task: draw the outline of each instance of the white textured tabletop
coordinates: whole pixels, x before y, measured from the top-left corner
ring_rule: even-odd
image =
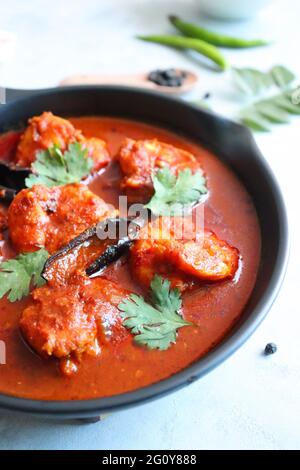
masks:
[[[288,272],[281,293],[265,321],[247,343],[225,363],[205,377],[183,390],[151,403],[114,414],[98,424],[86,425],[66,424],[0,411],[0,449],[250,449],[277,449],[300,448],[300,310],[298,297],[300,284],[300,240],[299,195],[300,149],[299,133],[300,119],[295,118],[289,126],[277,126],[270,134],[256,136],[259,146],[275,172],[283,190],[289,212],[292,247]],[[293,69],[300,78],[299,30],[300,2],[296,0],[279,1],[255,20],[239,23],[219,23],[202,19],[198,6],[201,0],[54,0],[50,2],[43,0],[0,0],[0,29],[16,32],[18,36],[15,55],[0,67],[0,84],[11,87],[28,88],[55,86],[60,79],[74,73],[120,72],[141,71],[160,67],[179,66],[192,69],[200,75],[199,87],[192,97],[199,97],[208,90],[213,94],[213,106],[230,116],[229,96],[225,91],[227,77],[213,72],[180,52],[134,40],[134,34],[171,31],[166,19],[168,13],[182,13],[186,19],[198,20],[219,30],[242,35],[269,37],[277,41],[267,49],[227,52],[228,56],[235,65],[266,68],[280,62]],[[278,351],[274,356],[264,357],[262,351],[266,343],[272,341],[278,344]]]

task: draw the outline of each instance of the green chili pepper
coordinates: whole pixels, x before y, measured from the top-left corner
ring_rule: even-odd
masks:
[[[199,39],[189,38],[180,36],[164,35],[152,35],[150,36],[138,36],[138,40],[139,39],[146,41],[160,44],[177,48],[184,49],[191,49],[209,58],[223,70],[229,67],[228,62],[217,48],[211,45],[206,42]]]
[[[250,40],[239,38],[232,37],[225,35],[219,34],[205,29],[199,26],[189,23],[183,21],[179,18],[171,14],[169,17],[170,22],[182,33],[186,36],[189,37],[202,40],[207,42],[215,46],[225,47],[232,48],[248,48],[253,47],[264,46],[270,44],[270,42],[264,40],[256,39]]]

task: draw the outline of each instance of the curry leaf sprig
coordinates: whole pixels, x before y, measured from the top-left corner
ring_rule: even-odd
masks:
[[[251,129],[266,132],[270,131],[270,124],[280,124],[289,123],[291,115],[300,115],[300,106],[292,103],[292,92],[283,92],[268,98],[260,100],[242,109],[239,114],[239,119]]]
[[[172,344],[176,342],[177,330],[182,327],[192,325],[191,323],[186,321],[179,313],[182,303],[180,292],[176,289],[170,289],[170,282],[156,275],[153,279],[151,285],[151,303],[147,303],[142,296],[133,294],[127,299],[120,303],[118,307],[121,312],[124,326],[129,329],[135,335],[134,340],[137,344],[145,346],[151,349],[167,350]]]
[[[153,183],[155,192],[151,200],[146,206],[149,209],[156,215],[178,215],[189,209],[202,198],[200,197],[207,193],[206,180],[201,170],[192,173],[191,169],[187,168],[179,172],[177,177],[169,168],[165,167],[162,169],[157,171],[153,176]]]
[[[235,84],[243,94],[251,96],[257,96],[267,91],[272,87],[276,87],[282,90],[285,90],[292,84],[296,77],[292,71],[282,65],[276,65],[266,72],[257,69],[245,67],[246,68],[232,68],[232,76]]]
[[[87,156],[87,150],[82,148],[81,144],[77,142],[68,145],[68,149],[63,153],[58,146],[54,146],[44,151],[38,151],[36,160],[32,165],[32,169],[33,173],[26,179],[26,186],[29,188],[37,184],[41,184],[48,187],[57,186],[61,186],[66,184],[77,183],[89,174],[93,166],[93,160]]]
[[[6,295],[7,295],[9,301],[14,302],[28,296],[31,285],[37,287],[42,286],[45,282],[41,276],[42,271],[49,254],[46,250],[43,248],[33,253],[20,254],[16,258],[4,262],[0,264],[0,299]]]
[[[241,92],[249,97],[251,96],[251,100],[241,108],[237,116],[238,120],[253,130],[268,132],[271,124],[280,124],[289,123],[291,115],[300,115],[300,106],[293,102],[293,94],[295,91],[293,84],[295,77],[294,73],[287,68],[281,65],[276,65],[266,72],[250,68],[236,68],[232,70],[234,81]],[[268,93],[272,90],[273,94]],[[273,90],[277,90],[275,94]]]

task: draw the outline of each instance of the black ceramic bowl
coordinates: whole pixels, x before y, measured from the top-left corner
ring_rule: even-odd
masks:
[[[64,401],[58,402],[32,400],[0,395],[0,407],[54,417],[69,418],[91,418],[118,409],[135,405],[164,395],[198,379],[223,362],[245,342],[258,326],[269,310],[277,295],[286,270],[288,250],[288,233],[286,212],[280,190],[269,167],[257,147],[249,131],[244,127],[179,100],[168,98],[156,93],[128,88],[105,86],[84,86],[25,92],[14,90],[7,90],[7,104],[0,107],[0,131],[15,127],[24,122],[30,117],[49,109],[56,114],[64,116],[99,115],[124,117],[156,124],[188,137],[212,150],[222,160],[229,165],[244,184],[254,201],[260,222],[262,238],[262,251],[260,267],[254,290],[241,318],[232,331],[208,354],[180,372],[162,381],[132,392],[105,398],[82,401]]]

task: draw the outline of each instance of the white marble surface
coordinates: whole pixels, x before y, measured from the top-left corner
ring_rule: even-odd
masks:
[[[299,187],[300,158],[299,133],[300,119],[294,119],[292,125],[277,127],[271,134],[257,136],[257,142],[271,165],[282,187],[289,211],[292,246],[290,263],[284,286],[268,317],[248,342],[227,362],[204,378],[185,389],[155,402],[112,415],[105,421],[95,425],[79,425],[48,422],[27,416],[5,412],[0,412],[0,449],[223,449],[287,449],[300,447],[300,310],[299,306],[300,256]],[[277,1],[257,19],[246,23],[218,23],[202,19],[199,10],[200,0],[69,0],[65,1],[27,0],[0,0],[0,29],[17,32],[18,40],[14,57],[0,67],[0,85],[29,88],[53,86],[62,78],[73,73],[92,72],[130,72],[168,66],[181,66],[197,71],[200,79],[196,97],[207,91],[213,92],[213,106],[229,116],[234,108],[229,102],[228,78],[202,66],[197,59],[167,48],[141,43],[134,39],[134,34],[171,31],[166,20],[167,13],[181,13],[187,18],[198,20],[225,32],[269,37],[277,41],[271,48],[227,53],[233,64],[242,66],[267,67],[277,63],[283,63],[293,68],[300,78],[299,30],[300,2],[296,0]],[[278,354],[267,358],[261,356],[264,345],[271,340],[278,344]]]

